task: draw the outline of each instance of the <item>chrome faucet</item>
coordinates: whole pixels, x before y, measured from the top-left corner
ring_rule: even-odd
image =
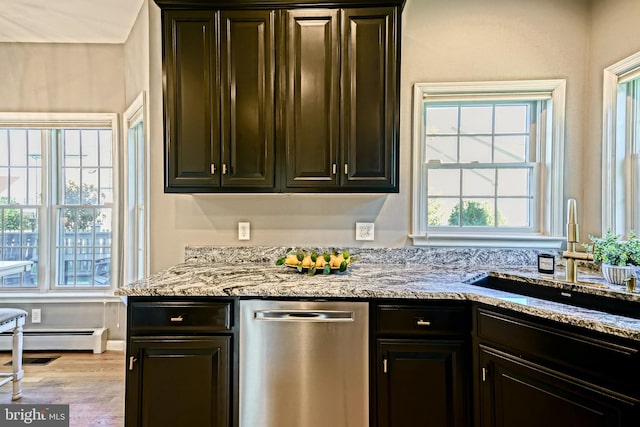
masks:
[[[566,251],[563,252],[563,256],[566,260],[566,281],[573,283],[577,283],[577,275],[576,260],[580,260],[593,261],[593,254],[582,252],[576,252],[576,243],[579,243],[579,227],[576,221],[577,214],[576,199],[569,199],[567,205],[567,246]]]

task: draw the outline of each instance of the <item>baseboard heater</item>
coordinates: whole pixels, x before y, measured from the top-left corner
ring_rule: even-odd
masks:
[[[60,329],[42,330],[38,329],[24,330],[24,351],[73,350],[91,350],[95,353],[103,353],[106,349],[108,330],[107,328],[95,328],[91,329]],[[0,334],[0,351],[10,351],[12,347],[12,334],[10,332]]]

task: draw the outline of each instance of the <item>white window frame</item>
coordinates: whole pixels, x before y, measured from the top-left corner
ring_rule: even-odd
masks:
[[[637,158],[633,160],[631,142],[624,128],[626,124],[625,114],[620,114],[619,110],[624,110],[624,106],[620,104],[620,84],[640,76],[640,51],[612,65],[604,70],[603,81],[602,187],[602,235],[610,230],[615,234],[625,235],[630,229],[640,227],[637,218],[632,218],[634,208],[640,201],[636,197],[638,190],[633,188],[640,173],[634,167],[639,163]]]
[[[123,139],[126,149],[121,150],[121,162],[123,173],[123,199],[122,226],[123,234],[122,269],[122,283],[125,284],[149,275],[149,234],[148,230],[149,218],[148,208],[149,204],[149,168],[148,164],[149,150],[147,134],[148,128],[147,124],[146,103],[145,93],[141,92],[123,114]],[[142,122],[143,130],[142,153],[136,148],[130,146],[129,131],[139,125]],[[139,179],[142,184],[142,195],[132,193],[132,187],[139,183]],[[135,170],[136,176],[131,176],[131,171],[138,163],[142,163],[142,170]],[[131,199],[142,197],[142,206]],[[141,234],[143,241],[138,241]],[[131,153],[132,148],[134,152],[132,157]],[[137,220],[142,216],[142,221]],[[142,263],[138,260],[142,257]]]
[[[415,246],[511,247],[553,249],[560,249],[564,241],[563,205],[564,191],[564,153],[566,80],[562,79],[548,80],[424,83],[414,84],[413,128],[413,211],[412,232],[409,236]],[[458,99],[471,100],[517,100],[548,99],[545,123],[539,123],[538,158],[542,160],[539,165],[540,179],[537,184],[539,193],[539,203],[536,209],[535,232],[530,233],[502,230],[472,231],[465,229],[458,231],[427,231],[426,221],[427,199],[426,169],[423,161],[425,157],[423,111],[424,101],[429,99],[436,100]]]
[[[15,302],[38,302],[41,298],[54,299],[58,302],[74,302],[78,301],[89,302],[97,301],[104,302],[113,299],[118,299],[112,295],[119,283],[120,267],[117,254],[121,251],[120,239],[121,231],[117,213],[120,209],[120,171],[118,159],[120,142],[120,127],[118,113],[8,113],[0,112],[0,127],[9,127],[61,129],[76,127],[92,127],[103,126],[111,128],[113,141],[112,148],[113,167],[112,248],[111,282],[108,287],[63,289],[55,286],[55,270],[50,264],[55,257],[55,245],[51,238],[51,234],[56,228],[55,220],[52,215],[49,223],[43,224],[47,216],[40,215],[40,230],[43,243],[39,249],[38,276],[43,279],[36,288],[31,289],[9,290],[0,292],[1,298],[10,298]],[[43,208],[50,203],[50,194],[43,194]],[[48,181],[43,184],[43,188],[48,188],[49,192],[54,191],[54,184]],[[49,176],[43,170],[43,178]],[[52,148],[46,147],[47,154]]]

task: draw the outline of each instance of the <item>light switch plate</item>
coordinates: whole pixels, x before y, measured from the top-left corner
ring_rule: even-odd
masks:
[[[356,222],[356,240],[361,241],[374,241],[374,223]]]
[[[239,222],[238,225],[238,240],[245,241],[251,240],[250,239],[250,223],[248,222]]]
[[[41,323],[41,309],[32,309],[31,312],[31,323]]]

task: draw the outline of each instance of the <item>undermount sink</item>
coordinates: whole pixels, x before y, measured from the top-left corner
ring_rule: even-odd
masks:
[[[497,277],[489,275],[471,283],[476,286],[494,289],[567,304],[594,310],[640,319],[640,302],[630,294],[619,292],[608,292],[600,285],[591,287],[587,284],[565,284],[547,285]]]

